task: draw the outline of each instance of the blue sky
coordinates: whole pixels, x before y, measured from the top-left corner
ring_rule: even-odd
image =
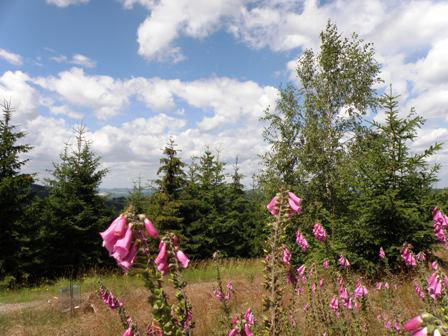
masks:
[[[444,1],[371,0],[367,1],[263,0],[4,0],[0,3],[0,97],[10,100],[17,110],[14,119],[27,133],[26,141],[34,146],[26,169],[44,178],[66,143],[72,140],[72,128],[81,122],[89,128],[88,136],[109,172],[102,185],[106,187],[129,187],[140,176],[146,180],[154,178],[164,144],[172,135],[181,149],[184,160],[189,161],[192,155],[199,155],[207,145],[220,152],[220,158],[230,164],[239,154],[242,171],[248,178],[259,169],[258,155],[269,149],[261,138],[263,125],[257,120],[268,106],[274,107],[280,85],[295,81],[294,70],[296,61],[305,48],[318,48],[319,33],[330,18],[346,37],[356,30],[365,40],[375,44],[377,60],[383,64],[382,77],[385,81],[378,91],[391,84],[400,95],[403,114],[413,106],[428,120],[413,148],[418,151],[434,142],[448,142],[448,35],[448,4]],[[448,150],[444,148],[432,161],[443,164],[439,186],[448,185]],[[372,117],[382,120],[382,113]]]

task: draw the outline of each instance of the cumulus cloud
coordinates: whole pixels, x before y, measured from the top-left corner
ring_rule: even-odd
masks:
[[[149,60],[170,61],[175,63],[184,60],[185,57],[179,47],[174,44],[175,40],[180,36],[183,35],[195,38],[204,38],[219,28],[223,17],[231,17],[238,13],[244,0],[231,0],[227,1],[215,0],[210,0],[206,1],[202,0],[193,1],[187,0],[163,0],[159,1],[141,0],[123,0],[122,2],[125,8],[131,8],[136,4],[140,4],[149,9],[150,14],[138,28],[137,39],[139,46],[139,54]]]
[[[13,65],[19,66],[23,64],[22,57],[18,54],[16,54],[0,48],[0,58],[3,59],[9,63]]]
[[[36,116],[37,114],[36,110],[40,103],[41,98],[37,90],[30,85],[31,79],[26,73],[19,71],[11,72],[13,71],[8,71],[0,76],[0,104],[5,100],[10,103],[15,110],[15,119],[21,122],[29,118]]]
[[[36,78],[34,82],[47,90],[55,92],[67,102],[76,106],[87,107],[92,108],[98,118],[104,120],[119,113],[120,109],[128,103],[128,94],[125,87],[121,81],[108,76],[89,75],[85,74],[83,69],[75,67],[69,70],[61,72],[57,77],[53,76]]]
[[[55,6],[63,8],[72,5],[86,4],[91,0],[46,0],[47,4],[55,5]]]
[[[88,68],[93,68],[96,66],[96,62],[85,56],[81,54],[76,54],[69,58],[64,55],[60,55],[51,57],[50,59],[58,63],[61,63],[70,64],[82,66]]]

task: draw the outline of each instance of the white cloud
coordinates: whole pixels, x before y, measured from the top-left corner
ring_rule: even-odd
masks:
[[[41,98],[38,92],[29,84],[30,78],[28,75],[20,71],[6,71],[0,78],[0,104],[4,100],[8,101],[15,110],[15,119],[21,122],[28,118],[36,116],[36,108],[39,106]]]
[[[50,58],[52,60],[58,63],[63,63],[68,64],[79,65],[88,68],[93,68],[96,66],[96,62],[85,56],[81,54],[74,54],[71,59],[67,58],[67,56],[63,55],[54,56]]]
[[[70,118],[78,120],[83,119],[83,114],[73,111],[68,107],[64,105],[59,106],[55,106],[51,105],[50,107],[49,105],[49,111],[54,115],[65,115],[69,117]]]
[[[70,6],[71,5],[87,4],[90,0],[46,0],[47,4],[57,5],[55,6],[60,7],[62,7],[61,8]]]
[[[0,48],[0,58],[4,59],[4,60],[13,65],[19,66],[23,64],[22,57],[18,54],[16,54]]]
[[[85,74],[83,69],[79,68],[73,68],[69,70],[59,73],[58,77],[51,76],[49,77],[41,77],[34,80],[35,83],[48,90],[58,93],[64,100],[73,105],[92,108],[98,118],[104,120],[119,113],[120,109],[124,107],[128,102],[128,94],[123,84],[120,80],[116,80],[109,76],[97,76],[99,75],[90,76]]]
[[[137,39],[139,46],[139,54],[149,60],[170,61],[175,63],[184,60],[185,57],[179,47],[175,46],[174,42],[179,36],[183,35],[195,38],[203,38],[216,31],[221,24],[221,18],[237,14],[244,0],[231,0],[227,1],[213,0],[198,0],[194,1],[186,0],[165,0],[157,1],[135,0],[122,0],[123,4],[125,8],[131,8],[134,4],[138,3],[150,10],[150,14],[138,28]]]

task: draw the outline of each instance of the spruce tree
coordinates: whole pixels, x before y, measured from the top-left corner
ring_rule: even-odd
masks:
[[[404,243],[412,243],[415,252],[429,250],[435,241],[432,229],[432,208],[436,206],[431,188],[432,184],[437,181],[439,165],[429,166],[428,161],[442,146],[436,143],[419,153],[412,152],[410,146],[416,139],[417,131],[424,123],[424,118],[416,115],[414,110],[404,118],[400,118],[397,110],[399,102],[392,92],[383,96],[382,103],[386,118],[384,123],[372,122],[368,135],[357,139],[351,146],[353,155],[350,165],[353,179],[351,192],[353,196],[350,205],[350,217],[344,219],[350,225],[340,225],[339,230],[351,255],[352,261],[363,267],[374,271],[378,262],[378,253],[380,246],[384,249],[392,266],[401,260],[400,251]]]
[[[76,276],[79,272],[102,264],[104,260],[110,261],[101,245],[101,240],[98,233],[104,230],[112,219],[112,215],[106,206],[103,198],[98,195],[98,188],[108,169],[100,169],[100,158],[91,149],[91,144],[86,138],[84,126],[76,129],[76,142],[73,147],[68,143],[60,157],[61,162],[53,164],[54,168],[52,172],[53,178],[48,180],[50,191],[49,196],[46,200],[45,218],[46,222],[45,229],[45,236],[48,244],[47,257],[47,276],[57,275]]]
[[[184,168],[185,164],[178,156],[179,151],[176,147],[174,140],[170,138],[162,153],[166,156],[160,159],[160,166],[157,172],[160,178],[156,180],[157,190],[150,198],[149,202],[148,211],[151,215],[152,219],[161,231],[168,231],[176,232],[178,235],[183,236],[183,229],[182,225],[183,221],[181,209],[182,203],[179,196],[186,184]]]
[[[0,212],[1,224],[0,245],[2,249],[0,256],[0,280],[8,276],[5,285],[12,284],[14,280],[19,281],[27,277],[27,270],[24,269],[23,258],[30,254],[28,243],[30,238],[34,233],[32,229],[33,222],[27,222],[26,217],[26,210],[29,205],[31,194],[30,194],[33,181],[32,175],[21,173],[21,169],[28,160],[23,159],[22,155],[30,151],[32,147],[28,145],[19,143],[21,139],[25,136],[25,133],[17,130],[17,126],[11,125],[11,119],[13,110],[8,102],[4,102],[2,107],[3,111],[3,118],[0,122]]]

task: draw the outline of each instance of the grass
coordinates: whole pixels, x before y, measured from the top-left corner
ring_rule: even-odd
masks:
[[[84,299],[95,307],[96,314],[89,309],[80,308],[72,318],[69,314],[60,312],[57,302],[54,298],[58,293],[59,288],[68,286],[69,281],[63,278],[51,285],[45,285],[31,289],[23,289],[0,292],[0,302],[14,303],[41,300],[46,300],[40,307],[0,314],[0,335],[37,335],[41,336],[60,335],[87,335],[92,336],[123,335],[123,330],[116,313],[105,306],[95,293],[99,280],[117,296],[123,299],[128,312],[137,322],[142,327],[151,320],[151,310],[146,301],[147,293],[139,276],[126,276],[118,273],[102,275],[95,271],[79,280]],[[213,294],[213,289],[216,285],[216,264],[212,261],[193,263],[183,274],[188,283],[187,294],[192,302],[194,319],[196,323],[195,336],[207,335],[212,336],[223,329],[220,325],[221,313],[219,305]],[[263,268],[261,260],[227,260],[221,262],[220,267],[224,284],[231,280],[237,293],[231,302],[232,314],[243,312],[250,306],[253,310],[259,324],[262,320],[262,305],[261,298],[264,292],[262,284],[263,280]],[[399,310],[404,319],[411,317],[423,307],[417,298],[411,279],[406,276],[397,276],[387,279],[392,286],[397,285],[396,293],[399,300],[395,302],[388,302],[382,293],[374,288],[374,284],[369,285],[369,303],[372,310],[370,323],[376,327],[373,335],[384,335],[382,324],[376,320],[377,312],[392,309]],[[300,325],[306,325],[303,308],[308,300],[304,295],[297,299],[298,304],[297,321]],[[326,283],[330,284],[334,279],[334,274],[329,273],[323,276]],[[311,328],[302,331],[301,335],[315,335],[315,331]],[[171,285],[167,282],[167,293],[171,298],[173,294]],[[356,274],[352,279],[358,279]]]

